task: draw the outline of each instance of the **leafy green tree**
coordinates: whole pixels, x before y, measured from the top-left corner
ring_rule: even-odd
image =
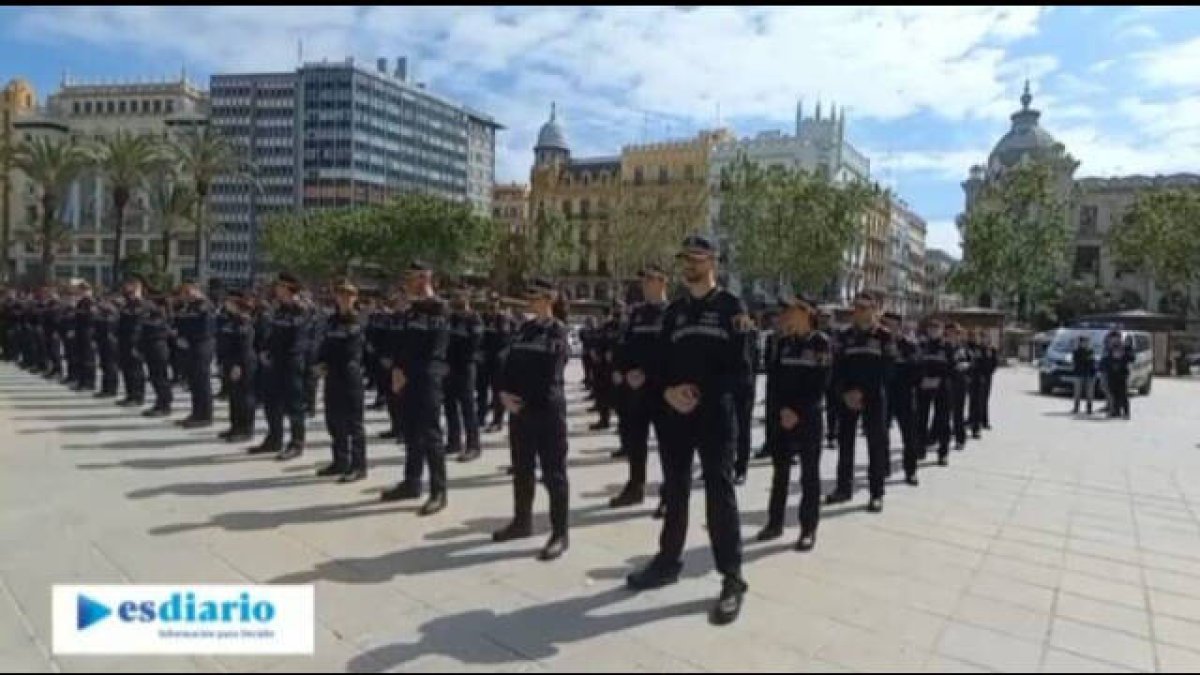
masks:
[[[955,290],[972,295],[992,295],[1017,308],[1018,320],[1025,320],[1033,310],[1051,298],[1067,271],[1069,248],[1072,236],[1067,220],[1065,206],[1056,189],[1054,173],[1047,164],[1029,161],[1011,168],[984,186],[974,206],[962,221],[963,260],[953,281]]]
[[[137,135],[121,130],[96,142],[91,151],[97,169],[102,176],[111,195],[114,218],[114,233],[115,245],[113,253],[112,268],[114,276],[110,281],[115,284],[121,265],[127,210],[135,192],[142,190],[149,176],[162,167],[163,157],[159,141],[148,135]]]
[[[1117,264],[1123,267],[1140,271],[1154,281],[1167,297],[1176,296],[1168,305],[1186,315],[1191,306],[1190,288],[1200,279],[1200,189],[1161,189],[1141,192],[1121,220],[1109,233],[1109,243]]]
[[[169,153],[176,170],[190,181],[196,198],[194,206],[195,212],[192,222],[195,228],[196,247],[194,261],[197,276],[201,284],[207,282],[207,245],[211,230],[208,222],[207,199],[214,181],[219,177],[235,178],[250,181],[252,190],[257,187],[253,169],[240,149],[218,131],[207,126],[188,130],[172,138],[169,144]]]
[[[148,185],[147,194],[148,205],[154,228],[160,233],[162,248],[160,266],[163,271],[169,271],[171,260],[171,245],[176,235],[195,215],[197,198],[192,186],[176,175],[162,173],[151,180]]]
[[[88,165],[89,155],[85,148],[70,138],[56,138],[37,136],[28,141],[23,141],[5,150],[5,159],[12,167],[21,172],[36,186],[40,197],[39,223],[30,223],[25,239],[40,246],[42,282],[47,283],[53,279],[57,248],[69,238],[69,232],[60,219],[59,211],[63,197],[72,182]]]
[[[721,204],[718,219],[720,232],[730,239],[733,266],[743,275],[752,279],[766,280],[800,289],[822,289],[841,272],[847,252],[862,243],[864,216],[873,199],[887,199],[889,195],[870,186],[858,183],[834,184],[821,175],[779,166],[765,167],[744,160],[726,168],[721,177],[720,188]]]

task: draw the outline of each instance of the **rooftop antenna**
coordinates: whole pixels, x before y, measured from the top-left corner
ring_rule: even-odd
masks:
[[[303,64],[303,42],[302,38],[297,38],[297,66],[302,68]]]

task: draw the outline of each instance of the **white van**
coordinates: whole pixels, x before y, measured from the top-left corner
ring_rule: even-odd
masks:
[[[1046,396],[1059,388],[1072,388],[1074,379],[1073,353],[1081,336],[1087,336],[1094,351],[1098,366],[1103,353],[1105,338],[1111,329],[1103,328],[1059,328],[1039,364],[1039,391]],[[1122,339],[1131,342],[1134,348],[1135,358],[1130,370],[1129,387],[1144,396],[1150,394],[1153,379],[1154,357],[1152,338],[1148,332],[1121,330]]]

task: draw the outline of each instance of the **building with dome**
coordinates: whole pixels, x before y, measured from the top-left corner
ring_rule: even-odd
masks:
[[[718,143],[732,137],[726,130],[702,131],[692,138],[623,146],[619,155],[588,157],[572,157],[566,129],[559,117],[556,105],[552,103],[549,118],[538,132],[530,178],[528,218],[533,227],[546,215],[558,213],[579,223],[580,250],[563,283],[575,300],[609,301],[620,297],[625,280],[615,278],[610,264],[598,246],[610,222],[624,205],[652,208],[679,208],[695,214],[689,230],[700,231],[706,229],[709,211],[707,181],[711,152]]]
[[[1126,309],[1146,309],[1158,312],[1172,312],[1180,294],[1169,294],[1156,287],[1153,281],[1136,270],[1120,268],[1107,245],[1109,231],[1119,222],[1142,190],[1177,187],[1200,187],[1200,175],[1188,173],[1156,176],[1074,177],[1081,164],[1068,152],[1067,148],[1040,125],[1041,112],[1031,107],[1033,98],[1027,81],[1021,99],[1021,108],[1011,116],[1012,127],[997,142],[985,165],[971,166],[967,180],[962,183],[965,199],[964,214],[970,211],[984,186],[1008,169],[1028,161],[1046,161],[1055,169],[1060,195],[1066,204],[1068,222],[1073,233],[1071,268],[1065,282],[1076,282],[1094,286],[1114,303]],[[1200,297],[1199,286],[1191,292],[1194,299]],[[961,234],[964,217],[960,215],[958,223]],[[1200,326],[1195,324],[1188,327],[1195,332]]]

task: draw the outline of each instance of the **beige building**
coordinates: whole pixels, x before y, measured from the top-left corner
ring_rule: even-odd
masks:
[[[86,83],[64,79],[58,91],[50,95],[44,108],[28,111],[14,122],[21,134],[49,134],[61,137],[73,136],[80,143],[96,142],[119,131],[167,137],[171,127],[185,127],[204,122],[208,105],[207,94],[190,82],[184,73],[178,80],[158,82]],[[54,270],[55,278],[81,277],[105,285],[111,277],[111,262],[115,247],[114,226],[110,195],[100,174],[90,170],[76,180],[63,199],[61,216],[72,236],[60,246]],[[162,240],[144,194],[135,194],[131,202],[126,217],[123,257],[136,254],[162,255]],[[18,276],[35,279],[40,271],[40,247],[27,237],[13,251]],[[193,260],[195,241],[182,232],[173,244],[171,273],[176,279]],[[20,208],[30,217],[36,216],[38,207],[36,194],[25,194]],[[28,217],[21,227],[28,227]]]
[[[0,234],[0,241],[10,242],[10,251],[4,251],[3,265],[0,269],[0,280],[6,280],[10,275],[12,261],[11,243],[17,227],[22,221],[23,211],[21,206],[25,200],[18,192],[18,188],[27,192],[28,188],[23,182],[23,177],[13,170],[10,164],[6,163],[0,167]],[[0,147],[8,147],[17,142],[20,137],[14,126],[16,119],[28,115],[37,106],[36,92],[30,83],[23,79],[17,78],[10,81],[0,93]]]
[[[523,233],[528,225],[530,190],[528,185],[513,182],[508,184],[498,184],[493,187],[491,201],[493,219],[503,224],[504,230],[509,233]]]
[[[531,222],[537,224],[540,214],[559,213],[580,224],[580,253],[565,280],[574,299],[606,301],[618,296],[625,280],[616,277],[601,245],[610,234],[610,219],[639,210],[655,214],[652,219],[658,226],[692,232],[707,231],[709,214],[708,163],[717,143],[732,138],[726,130],[702,131],[693,138],[624,146],[619,156],[572,158],[564,130],[552,107],[550,118],[539,133],[531,176],[529,201]]]

